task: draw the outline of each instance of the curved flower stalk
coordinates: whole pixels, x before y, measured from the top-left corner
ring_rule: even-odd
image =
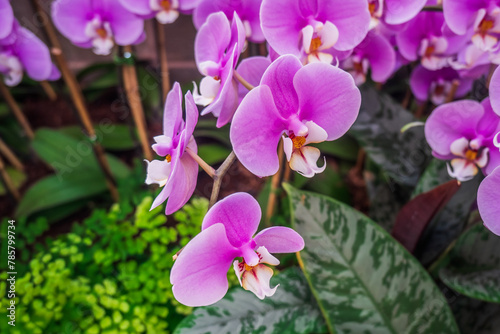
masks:
[[[468,37],[456,35],[447,28],[445,24],[443,13],[439,12],[421,12],[413,19],[408,24],[406,29],[396,35],[397,44],[402,55],[408,60],[413,61],[420,59],[422,65],[429,70],[436,70],[448,66],[449,59],[466,45]]]
[[[382,22],[389,25],[399,25],[407,22],[414,18],[426,4],[427,0],[368,0],[369,11],[371,16],[370,29],[377,27]]]
[[[255,87],[259,85],[263,75],[267,69],[271,65],[271,61],[269,58],[260,56],[253,57],[247,58],[241,61],[236,70],[249,84]],[[242,84],[238,82],[238,88],[239,104],[242,100],[248,93],[249,89]]]
[[[272,175],[279,170],[277,147],[280,140],[284,135],[284,149],[291,168],[308,178],[323,171],[326,166],[319,167],[315,164],[321,154],[319,150],[306,144],[335,140],[344,135],[357,118],[361,101],[360,93],[351,76],[339,68],[323,63],[316,63],[302,66],[300,60],[291,55],[284,55],[273,62],[263,75],[260,85],[248,93],[239,106],[234,116],[230,131],[230,137],[235,154],[243,165],[250,171],[260,177]]]
[[[243,288],[252,292],[260,299],[272,296],[278,287],[270,288],[270,279],[274,271],[264,264],[278,265],[280,261],[269,253],[291,253],[301,251],[305,245],[302,237],[290,228],[277,226],[265,229],[253,237],[257,230],[261,217],[261,211],[258,203],[251,195],[244,193],[236,193],[225,198],[216,204],[209,210],[202,223],[202,231],[193,239],[189,242],[179,255],[172,268],[170,279],[174,296],[181,303],[190,306],[203,306],[212,304],[223,298],[228,288],[227,273],[232,265]]]
[[[199,30],[195,40],[195,57],[197,66],[201,74],[205,76],[201,81],[200,86],[200,94],[195,83],[193,94],[196,104],[207,107],[200,113],[204,115],[211,113],[218,118],[217,127],[222,127],[230,121],[238,105],[238,87],[236,82],[233,78],[234,69],[238,61],[239,56],[245,45],[245,34],[243,25],[237,14],[235,14],[231,23],[223,12],[218,12],[210,15],[206,22]]]
[[[466,181],[473,178],[481,168],[486,176],[490,174],[500,163],[500,151],[495,145],[495,136],[500,130],[500,117],[493,112],[489,98],[487,98],[480,103],[475,101],[465,100],[445,104],[435,109],[425,124],[425,132],[426,138],[433,151],[434,156],[443,160],[451,160],[448,169],[450,176],[455,178],[459,181]]]
[[[374,31],[370,31],[365,39],[353,50],[352,55],[341,63],[341,67],[352,75],[356,84],[358,86],[364,83],[368,74],[368,70],[371,70],[371,77],[376,82],[385,82],[392,74],[396,65],[396,54],[394,48],[384,36]]]
[[[500,186],[500,167],[495,169],[492,173],[485,178],[479,186],[477,202],[480,215],[483,220],[484,225],[493,233],[500,236],[500,207],[498,204],[498,190]]]
[[[56,80],[60,78],[60,73],[52,62],[48,47],[30,31],[22,27],[15,20],[11,32],[6,38],[0,40],[0,73],[3,75],[5,84],[9,86],[14,86],[20,83],[23,77],[24,71],[33,79],[37,81],[52,80]]]
[[[472,78],[461,78],[457,71],[450,67],[445,67],[439,70],[431,71],[419,64],[412,72],[410,79],[410,87],[415,97],[421,102],[429,100],[436,105],[440,105],[445,103],[452,90],[454,81],[458,81],[459,84],[455,92],[454,96],[458,98],[464,97],[472,88],[473,80]]]
[[[119,0],[120,3],[129,11],[143,18],[148,19],[155,17],[160,23],[164,24],[173,23],[178,17],[180,13],[190,14],[199,2],[199,0]]]
[[[167,97],[164,113],[163,128],[163,134],[154,138],[156,143],[152,147],[155,152],[161,157],[165,157],[164,160],[154,160],[148,163],[146,184],[151,184],[155,183],[164,188],[153,202],[151,209],[155,208],[168,199],[166,207],[166,214],[168,215],[173,213],[182,207],[189,200],[193,193],[197,182],[198,170],[198,163],[188,154],[186,154],[186,150],[190,150],[195,154],[197,151],[197,145],[192,135],[198,119],[198,111],[190,92],[185,95],[186,117],[185,123],[182,118],[182,92],[179,83],[176,82]]]
[[[0,39],[4,39],[5,38],[11,33],[14,23],[14,16],[12,8],[9,0],[0,0]]]
[[[83,48],[93,48],[94,53],[101,55],[109,55],[115,44],[123,46],[141,43],[144,38],[144,23],[142,19],[126,10],[117,0],[56,0],[52,5],[52,18],[59,31],[74,44]]]
[[[261,10],[261,21],[263,33],[271,47],[280,55],[289,54],[295,55],[305,63],[319,62],[332,63],[336,58],[342,60],[349,56],[351,50],[361,42],[367,34],[370,22],[370,15],[366,0],[352,0],[348,1],[336,0],[309,0],[305,1],[293,0],[263,0]]]
[[[443,8],[444,16],[448,25],[453,32],[459,35],[466,35],[472,29],[472,37],[468,36],[478,48],[484,51],[492,51],[498,49],[500,34],[500,1],[496,0],[443,0]]]
[[[229,20],[234,20],[234,13],[236,13],[242,22],[246,36],[251,42],[260,43],[264,42],[265,40],[261,27],[260,18],[259,14],[262,0],[200,0],[193,13],[193,23],[198,30],[206,21],[211,14],[219,12],[223,12]]]

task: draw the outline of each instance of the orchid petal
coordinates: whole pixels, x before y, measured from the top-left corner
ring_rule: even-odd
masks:
[[[47,80],[50,76],[52,72],[52,63],[48,47],[30,31],[22,27],[18,29],[18,37],[16,43],[16,48],[17,54],[27,73],[31,78],[38,81]]]
[[[231,28],[230,23],[224,13],[219,12],[210,15],[205,23],[201,27],[196,36],[195,43],[195,57],[198,68],[201,73],[203,73],[200,64],[207,61],[211,61],[215,63],[220,63],[224,56],[226,50],[229,45],[231,38]]]
[[[242,275],[241,284],[244,289],[252,292],[261,300],[265,298],[274,295],[279,284],[274,287],[275,288],[270,289],[270,280],[273,274],[273,270],[270,268],[262,264],[259,264],[250,271],[245,270]]]
[[[270,254],[270,252],[264,246],[260,246],[255,250],[259,257],[260,258],[259,263],[265,263],[267,264],[276,266],[280,264],[280,262],[277,258]]]
[[[491,78],[489,89],[492,94],[490,94],[490,97],[491,105],[495,113],[500,116],[500,67],[497,67]]]
[[[304,241],[302,237],[296,232],[292,229],[287,227],[278,226],[274,226],[263,230],[256,235],[254,239],[256,243],[257,247],[263,246],[271,253],[291,253],[301,251],[304,247]]]
[[[320,150],[314,147],[304,146],[298,150],[293,153],[289,163],[290,163],[290,168],[300,173],[302,176],[310,178],[314,176],[315,174],[323,172],[326,168],[326,158],[324,158],[324,164],[321,168],[317,166],[317,161],[320,156]]]
[[[124,46],[138,43],[144,31],[144,20],[128,11],[116,0],[100,0],[99,2],[95,1],[93,5],[97,7],[96,3],[100,3],[103,11],[108,15],[107,19],[111,27],[116,44]]]
[[[500,207],[498,204],[498,190],[500,187],[500,168],[496,168],[492,173],[483,180],[479,187],[477,203],[481,217],[485,226],[496,235],[500,235]]]
[[[85,28],[93,15],[92,0],[84,0],[78,1],[78,5],[75,5],[75,0],[60,0],[52,2],[52,19],[56,27],[62,34],[73,42],[82,43],[89,41],[89,37],[85,34]]]
[[[14,21],[14,14],[11,6],[9,0],[0,0],[0,18],[3,18],[0,22],[0,39],[2,39],[8,36],[11,32],[13,27]]]
[[[194,192],[196,186],[199,168],[198,163],[192,158],[186,154],[179,159],[179,167],[176,173],[172,173],[172,188],[176,191],[172,191],[167,202],[165,213],[169,215],[175,212],[184,206],[189,200]],[[197,150],[193,140],[190,149],[196,154]]]
[[[173,87],[167,96],[164,109],[163,122],[163,132],[166,137],[172,138],[179,132],[182,121],[182,93],[180,85],[178,82],[175,82]]]

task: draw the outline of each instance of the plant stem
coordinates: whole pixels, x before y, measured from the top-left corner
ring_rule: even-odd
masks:
[[[0,158],[0,175],[4,182],[6,187],[8,190],[13,196],[18,203],[21,197],[13,182],[6,170],[5,167],[4,163],[1,157]]]
[[[222,183],[222,180],[225,175],[229,169],[236,159],[236,156],[233,150],[223,163],[217,170],[215,170],[213,178],[214,180],[213,189],[212,187],[212,192],[209,204],[209,210],[217,201],[218,197]]]
[[[156,34],[157,46],[160,64],[161,73],[162,93],[162,99],[163,97],[162,103],[164,103],[166,99],[167,95],[170,90],[170,82],[168,61],[167,54],[166,41],[165,43],[166,38],[164,29],[165,29],[164,25],[157,21],[156,21],[155,25],[156,29]]]
[[[445,103],[448,103],[453,101],[455,97],[456,92],[460,84],[460,81],[456,79],[452,81],[452,85],[449,93],[447,97],[446,98]]]
[[[0,80],[0,92],[4,97],[9,107],[12,111],[17,120],[30,140],[34,139],[34,133],[28,121],[24,115],[21,109],[6,86],[2,80]]]
[[[214,178],[215,176],[216,170],[205,162],[203,159],[189,148],[186,148],[186,153],[188,153],[199,165],[211,178]]]
[[[267,204],[266,214],[264,222],[266,226],[271,226],[271,221],[270,223],[271,218],[274,213],[277,201],[277,191],[279,187],[280,183],[281,176],[285,165],[286,164],[285,159],[283,146],[283,142],[281,139],[278,146],[278,158],[280,165],[278,170],[271,180],[271,186]]]
[[[0,152],[16,169],[21,171],[25,169],[22,163],[17,157],[11,149],[6,145],[4,141],[0,138]]]
[[[255,87],[249,83],[235,70],[234,70],[233,74],[233,78],[234,78],[239,82],[246,88],[249,90],[251,90]]]
[[[145,158],[152,161],[153,157],[150,147],[147,133],[145,117],[139,92],[139,88],[135,66],[133,65],[124,64],[122,67],[123,80],[128,101],[133,117],[139,133],[139,137]],[[125,57],[130,57],[132,54],[132,46],[126,46],[123,48]]]
[[[71,71],[62,52],[61,45],[58,39],[55,29],[43,8],[39,0],[32,0],[35,10],[38,14],[44,29],[52,47],[51,51],[60,70],[63,78],[70,92],[71,97],[87,135],[91,142],[98,162],[105,176],[107,186],[114,201],[118,203],[119,197],[114,178],[102,147],[96,140],[96,134],[82,93],[79,85],[74,75]]]
[[[51,85],[48,81],[44,80],[45,81],[41,81],[40,84],[42,88],[51,101],[56,101],[57,99],[57,95],[55,91]]]
[[[442,12],[443,10],[442,6],[438,6],[440,5],[436,6],[426,6],[421,10],[424,11],[431,11]]]

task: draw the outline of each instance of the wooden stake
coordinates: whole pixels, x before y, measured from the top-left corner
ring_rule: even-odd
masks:
[[[0,153],[9,161],[11,165],[15,167],[16,169],[21,171],[25,169],[22,163],[17,157],[11,149],[6,145],[4,141],[0,138]]]
[[[5,164],[0,156],[0,174],[3,181],[7,189],[13,196],[18,203],[21,197],[11,178],[10,177],[5,168]]]
[[[119,202],[119,195],[116,187],[116,183],[113,176],[108,162],[105,156],[103,148],[96,140],[96,135],[83,95],[80,87],[74,75],[70,70],[68,66],[65,58],[62,52],[61,45],[59,41],[54,27],[48,16],[41,5],[40,0],[31,0],[34,6],[41,19],[45,31],[52,47],[52,54],[60,70],[64,80],[69,89],[71,97],[88,137],[92,143],[97,160],[105,176],[107,185],[112,197],[115,202]]]
[[[40,84],[42,88],[51,101],[56,101],[57,99],[57,95],[50,83],[47,81],[41,81]]]
[[[155,20],[156,28],[158,54],[160,63],[161,72],[162,94],[162,104],[164,104],[168,93],[170,90],[170,81],[168,61],[167,54],[165,29],[164,25],[159,22]]]
[[[22,111],[10,92],[11,91],[7,88],[2,80],[0,80],[0,92],[4,97],[8,105],[11,110],[26,134],[31,141],[34,137],[34,133],[28,121],[22,112]]]
[[[139,137],[145,158],[148,160],[152,160],[153,156],[151,151],[147,133],[145,117],[139,92],[139,88],[135,66],[133,65],[124,64],[122,68],[124,86],[131,111],[139,133]],[[132,46],[124,46],[124,53],[125,57],[131,57],[132,53]]]

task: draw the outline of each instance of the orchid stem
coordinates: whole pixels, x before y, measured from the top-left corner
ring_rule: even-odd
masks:
[[[153,158],[148,139],[145,117],[139,92],[139,88],[135,66],[133,65],[124,64],[122,68],[123,78],[126,93],[129,105],[136,125],[138,129],[140,142],[146,159],[151,161]],[[130,56],[132,55],[132,46],[124,46],[124,54]]]
[[[455,97],[457,90],[460,84],[460,81],[456,79],[452,81],[452,85],[449,93],[445,101],[445,103],[448,103],[453,101]]]
[[[34,137],[34,133],[28,121],[23,113],[21,109],[13,97],[10,91],[0,79],[0,92],[4,97],[8,105],[11,110],[26,134],[31,141]]]
[[[55,91],[51,85],[48,81],[44,80],[45,81],[41,81],[40,84],[45,93],[51,101],[56,101],[57,99],[57,95]]]
[[[213,176],[214,182],[211,196],[209,204],[209,209],[217,202],[223,178],[229,169],[236,159],[236,156],[233,150],[220,167],[215,171]]]
[[[13,196],[18,203],[21,197],[11,178],[7,172],[5,168],[5,164],[0,156],[0,173],[1,177],[4,182],[5,185],[8,190]]]
[[[166,38],[164,29],[165,29],[164,25],[157,21],[156,22],[156,31],[158,54],[160,63],[161,75],[162,96],[163,98],[162,103],[164,103],[168,94],[170,90],[170,82],[168,61],[167,54],[166,41],[165,43]]]
[[[199,165],[211,178],[214,178],[215,176],[216,170],[205,162],[201,157],[189,148],[186,148],[186,151]]]
[[[98,163],[105,177],[107,186],[110,192],[112,198],[115,202],[119,202],[119,196],[115,181],[102,147],[96,139],[96,135],[81,89],[75,76],[71,71],[62,52],[61,45],[58,39],[55,29],[50,20],[47,14],[42,7],[40,0],[31,0],[37,13],[52,47],[52,54],[61,72],[61,74],[70,92],[71,97],[87,135],[92,144]]]
[[[281,139],[278,146],[278,159],[280,166],[278,170],[271,180],[271,185],[267,205],[265,220],[264,219],[265,226],[271,226],[271,218],[273,215],[275,210],[277,195],[277,191],[279,187],[281,176],[286,162],[285,161],[283,146],[283,142]]]
[[[422,11],[429,11],[442,12],[443,10],[442,6],[436,5],[438,6],[427,6],[423,7]]]
[[[251,90],[255,87],[248,82],[235,70],[233,73],[233,77],[239,82],[246,88],[250,91]]]
[[[24,166],[14,153],[5,143],[1,138],[0,141],[0,152],[16,169],[21,171],[24,170]]]

